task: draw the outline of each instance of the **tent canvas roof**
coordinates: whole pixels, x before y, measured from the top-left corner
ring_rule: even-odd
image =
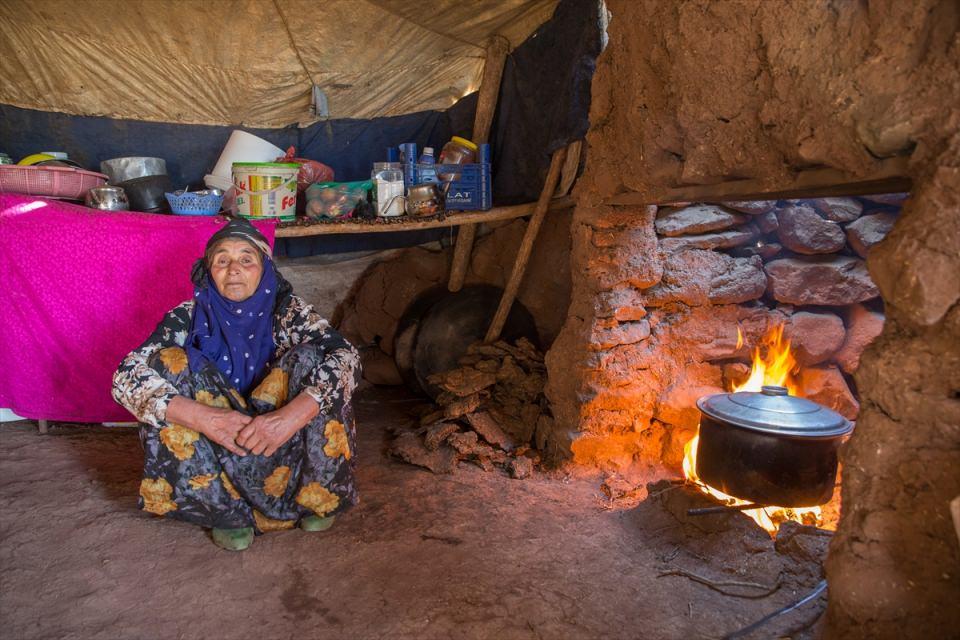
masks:
[[[372,118],[448,107],[479,86],[486,42],[497,33],[517,46],[551,15],[558,0],[271,0],[89,0],[5,0],[0,5],[0,102],[24,108],[149,121],[273,127],[316,121],[312,106],[314,84],[326,95],[329,118]]]

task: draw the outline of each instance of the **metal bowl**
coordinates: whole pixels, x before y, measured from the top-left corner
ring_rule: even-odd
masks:
[[[180,196],[186,193],[191,193],[199,197],[205,197],[210,196],[215,197],[219,197],[224,195],[224,191],[220,189],[216,188],[208,188],[210,189],[199,190],[188,192],[185,190],[176,190],[173,195]]]
[[[48,160],[37,162],[35,166],[55,166],[64,167],[83,168],[80,164],[74,161],[67,159],[51,159],[53,160]]]
[[[101,172],[107,175],[110,184],[117,184],[126,181],[147,176],[166,175],[167,171],[165,160],[161,158],[151,157],[122,157],[107,160],[100,162]]]
[[[129,210],[129,202],[125,192],[121,187],[107,186],[90,188],[84,198],[86,206],[96,209],[108,211],[124,211]]]
[[[444,212],[444,204],[436,184],[432,183],[424,183],[409,187],[406,202],[406,210],[409,216],[429,216]]]

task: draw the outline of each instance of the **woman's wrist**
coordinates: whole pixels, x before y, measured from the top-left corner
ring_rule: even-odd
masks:
[[[288,419],[295,424],[298,430],[305,426],[319,414],[319,406],[315,400],[308,394],[301,392],[282,408],[281,411],[287,414]]]
[[[200,414],[206,407],[204,405],[184,396],[178,395],[168,403],[166,414],[166,422],[179,424],[194,430],[202,432],[201,427],[206,421],[200,419]]]

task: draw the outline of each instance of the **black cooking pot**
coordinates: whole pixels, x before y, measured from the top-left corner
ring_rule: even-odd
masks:
[[[120,182],[118,186],[122,187],[127,195],[130,205],[130,210],[135,211],[153,213],[168,213],[170,209],[164,193],[173,191],[170,178],[166,175],[150,175]]]
[[[697,452],[696,473],[702,481],[725,493],[757,504],[796,507],[816,506],[828,502],[832,496],[836,479],[838,446],[853,429],[853,424],[838,414],[812,401],[788,395],[787,389],[779,386],[764,386],[761,392],[744,392],[717,394],[700,398],[697,403],[702,414]]]

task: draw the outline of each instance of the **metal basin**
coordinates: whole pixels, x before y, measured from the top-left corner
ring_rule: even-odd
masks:
[[[113,186],[103,186],[89,189],[86,194],[84,200],[86,206],[91,208],[108,211],[124,211],[129,210],[129,202],[126,194],[122,188]]]
[[[101,172],[108,176],[108,182],[113,185],[126,181],[142,177],[168,174],[164,158],[148,157],[122,157],[103,161],[100,164]]]

